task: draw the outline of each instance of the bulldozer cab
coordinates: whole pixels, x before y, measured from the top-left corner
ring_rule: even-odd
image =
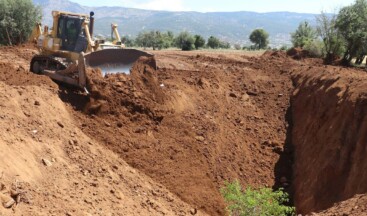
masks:
[[[84,19],[80,17],[65,15],[61,15],[59,18],[58,22],[57,37],[61,39],[61,50],[69,51],[73,52],[77,52],[79,53],[83,51],[87,48],[87,40],[85,36],[85,31],[82,25],[84,21]]]

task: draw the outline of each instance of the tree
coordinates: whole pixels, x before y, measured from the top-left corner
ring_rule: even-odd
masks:
[[[340,33],[335,27],[336,21],[336,16],[335,14],[331,15],[328,15],[323,12],[321,12],[321,14],[316,17],[317,25],[317,32],[318,36],[322,39],[324,45],[325,57],[325,61],[326,63],[330,63],[338,56],[342,54],[344,47],[344,41],[341,34]]]
[[[135,40],[135,45],[145,48],[147,48],[152,47],[154,51],[155,50],[157,49],[161,50],[162,49],[166,49],[173,46],[174,40],[174,36],[172,32],[171,31],[163,32],[157,31],[151,30],[153,31],[145,32],[140,32]]]
[[[207,46],[213,49],[216,49],[220,47],[220,40],[217,38],[213,36],[210,36],[207,43]]]
[[[366,0],[356,0],[354,4],[350,6],[344,7],[340,10],[338,15],[336,19],[335,26],[338,30],[345,40],[346,44],[346,49],[343,57],[344,63],[349,64],[352,58],[366,53],[367,33],[367,15],[366,17],[367,11],[367,4]]]
[[[159,31],[154,31],[153,29],[152,31],[146,32],[140,32],[137,37],[135,41],[136,45],[142,47],[147,48],[152,47],[154,51],[155,50],[157,49],[161,50],[162,49],[171,47],[173,43],[173,39],[174,37],[172,32],[163,33]]]
[[[221,188],[221,193],[227,205],[227,208],[230,214],[230,215],[247,216],[289,215],[294,215],[295,211],[295,208],[284,205],[289,201],[288,194],[281,190],[273,191],[269,188],[261,188],[257,190],[248,187],[243,191],[239,182],[235,181],[232,183],[226,183],[225,187]]]
[[[209,48],[216,49],[220,48],[225,49],[229,49],[231,46],[229,42],[219,40],[219,39],[213,36],[210,36],[208,40],[207,45]]]
[[[150,31],[152,32],[140,32],[137,37],[135,41],[137,46],[143,47],[144,49],[146,48],[153,47],[154,45],[154,31]]]
[[[168,49],[169,45],[166,43],[165,38],[165,34],[160,32],[161,31],[154,31],[152,32],[153,42],[153,50],[159,49],[160,50],[167,47]]]
[[[194,44],[196,49],[198,49],[205,46],[206,41],[205,40],[201,35],[197,35],[193,36],[195,37],[195,42]]]
[[[269,36],[269,35],[265,30],[261,29],[256,29],[251,33],[249,38],[252,43],[254,43],[257,49],[266,49],[269,42],[268,40]]]
[[[0,0],[0,44],[8,45],[19,44],[28,41],[30,35],[37,22],[40,22],[41,18],[41,11],[40,7],[34,5],[32,0]]]
[[[168,31],[165,33],[163,33],[163,39],[164,41],[163,46],[164,44],[163,48],[167,48],[175,46],[174,45],[174,35],[172,31]]]
[[[195,47],[194,42],[195,44],[195,40],[194,38],[189,32],[185,31],[183,32],[182,32],[175,38],[175,42],[176,46],[182,50],[186,51],[193,50]]]
[[[134,45],[134,40],[127,36],[123,36],[121,39],[121,41],[124,45],[125,44],[126,47],[133,47]]]
[[[294,33],[291,34],[292,42],[293,46],[295,47],[299,47],[303,48],[307,43],[311,43],[312,41],[316,39],[317,35],[316,36],[316,31],[311,27],[307,21],[303,21],[305,22],[300,23],[297,29]]]
[[[220,44],[219,47],[223,49],[229,49],[231,46],[229,42],[221,41],[220,40]]]

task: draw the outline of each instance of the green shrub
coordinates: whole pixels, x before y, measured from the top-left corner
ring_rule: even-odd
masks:
[[[323,43],[319,40],[315,40],[311,42],[305,44],[303,48],[304,50],[308,51],[310,57],[323,57],[324,47]]]
[[[206,41],[205,40],[201,35],[195,35],[194,38],[195,38],[195,42],[194,44],[196,49],[198,49],[205,46]]]
[[[220,47],[221,43],[221,41],[217,38],[213,36],[210,36],[208,40],[207,45],[209,48],[216,49]]]
[[[283,205],[289,201],[288,194],[281,189],[274,191],[270,188],[266,188],[254,189],[250,187],[243,191],[239,182],[235,181],[231,183],[226,183],[225,187],[221,188],[221,193],[227,205],[227,209],[231,216],[278,216],[295,215],[295,208]]]
[[[310,43],[317,38],[317,35],[315,30],[312,26],[308,25],[310,24],[306,21],[300,23],[297,29],[294,33],[291,33],[292,43],[295,48],[298,47],[299,47],[303,48],[306,44]]]
[[[189,51],[195,49],[195,40],[194,36],[192,36],[189,32],[185,31],[183,32],[181,32],[175,39],[175,43],[177,47],[184,51]]]

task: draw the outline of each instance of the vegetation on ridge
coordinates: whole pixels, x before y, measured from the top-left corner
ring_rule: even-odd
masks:
[[[285,203],[289,202],[288,194],[281,189],[274,191],[270,188],[266,188],[254,189],[248,186],[244,191],[238,181],[231,182],[233,183],[228,183],[221,189],[221,193],[227,205],[227,209],[231,216],[270,216],[275,215],[279,216],[294,215],[295,213],[295,208],[285,205]]]

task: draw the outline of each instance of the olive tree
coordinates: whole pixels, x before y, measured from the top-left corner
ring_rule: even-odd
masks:
[[[256,48],[259,49],[266,49],[269,42],[268,37],[269,39],[269,34],[263,29],[256,29],[250,34],[249,38],[252,43],[254,43]]]
[[[323,12],[321,12],[321,14],[316,17],[317,24],[317,28],[316,28],[318,36],[321,37],[323,43],[325,58],[325,62],[327,63],[331,63],[337,56],[342,55],[342,54],[344,47],[344,41],[339,31],[335,28],[336,20],[336,14],[327,14]]]
[[[195,42],[194,44],[196,49],[198,49],[205,46],[206,41],[205,40],[201,35],[197,35],[193,36],[195,37]]]
[[[135,41],[135,42],[137,46],[145,48],[154,47],[155,50],[154,44],[155,36],[155,31],[151,31],[149,32],[140,32],[137,37]]]
[[[343,59],[345,63],[349,63],[354,57],[365,54],[366,53],[367,33],[367,0],[356,0],[354,4],[350,6],[344,7],[340,10],[335,22],[335,26],[338,30],[345,40],[346,44],[346,48]]]
[[[210,36],[208,40],[207,45],[209,48],[216,49],[220,47],[221,43],[219,39],[213,36]]]
[[[183,32],[181,32],[175,39],[175,43],[177,47],[184,51],[186,51],[193,50],[195,47],[194,42],[195,44],[195,39],[189,32],[185,31]]]
[[[37,22],[40,22],[42,15],[40,7],[33,4],[32,0],[0,0],[0,44],[7,45],[11,45],[23,43],[27,41],[31,33]]]
[[[317,37],[316,31],[310,25],[307,21],[305,21],[300,23],[297,29],[294,33],[291,34],[292,43],[294,47],[299,47],[303,48],[306,45],[313,42]]]
[[[121,39],[121,42],[127,47],[133,47],[135,45],[134,40],[127,36],[123,36]]]

